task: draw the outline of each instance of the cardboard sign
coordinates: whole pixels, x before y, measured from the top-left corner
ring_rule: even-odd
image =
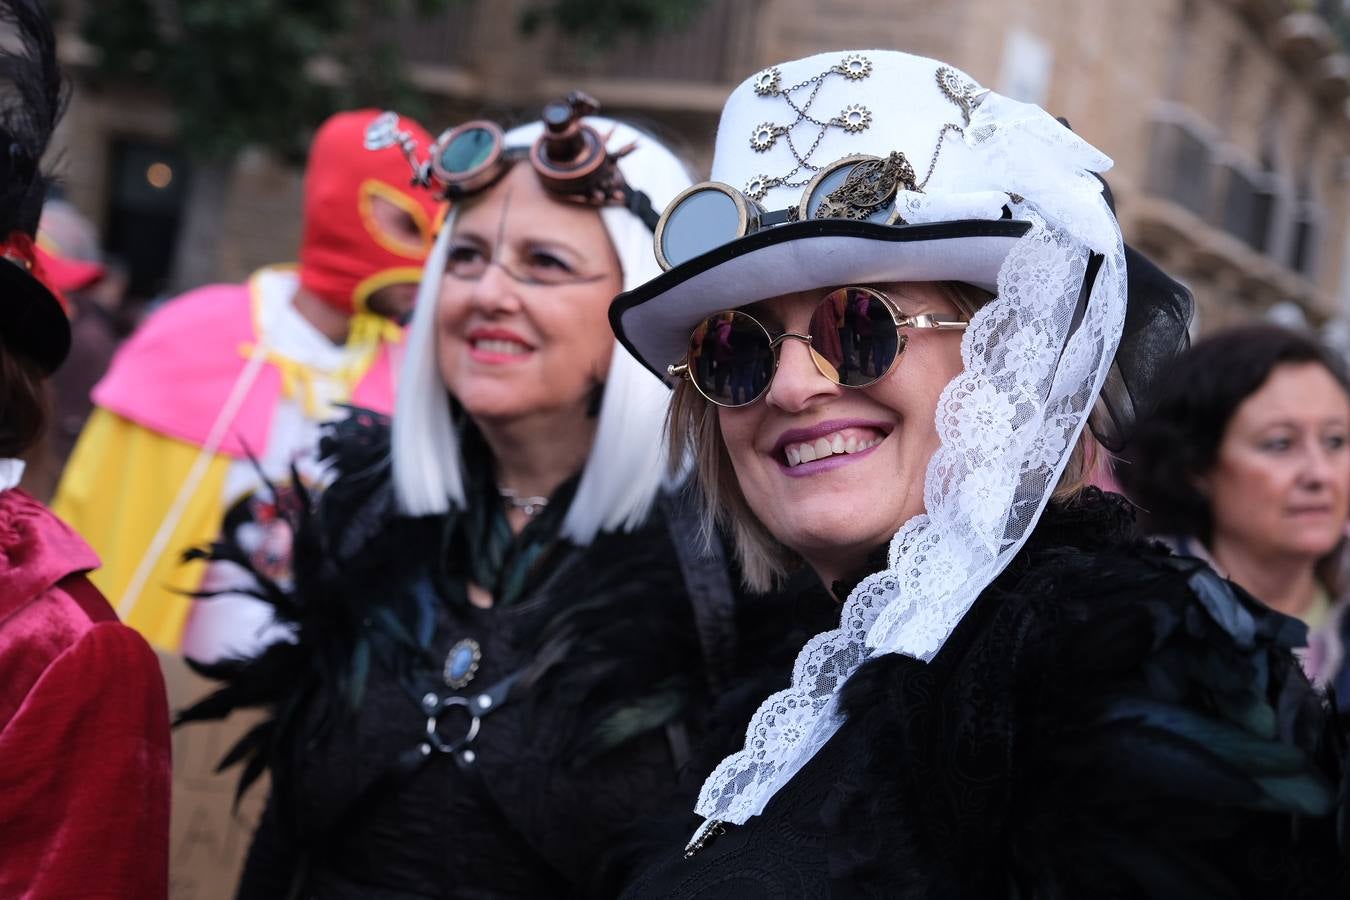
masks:
[[[173,767],[169,885],[170,900],[233,900],[244,862],[269,789],[265,775],[244,796],[236,813],[233,803],[240,772],[238,765],[218,775],[213,771],[230,748],[266,714],[260,711],[237,713],[224,722],[191,723],[173,730]],[[218,685],[193,673],[180,657],[160,652],[158,656],[168,689],[170,709],[177,712],[215,689]]]

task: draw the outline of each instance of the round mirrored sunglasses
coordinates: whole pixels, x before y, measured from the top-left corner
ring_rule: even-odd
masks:
[[[722,310],[702,319],[692,331],[685,361],[666,370],[671,377],[685,377],[706,400],[724,408],[738,408],[754,403],[766,394],[779,365],[779,348],[787,339],[807,342],[813,363],[822,376],[845,388],[867,388],[889,375],[909,341],[904,329],[966,330],[968,322],[929,314],[903,315],[890,297],[878,290],[857,285],[837,288],[824,296],[811,315],[808,334],[785,332],[775,336],[753,316],[740,310]]]

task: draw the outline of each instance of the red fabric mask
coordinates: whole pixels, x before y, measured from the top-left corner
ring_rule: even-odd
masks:
[[[410,187],[411,169],[402,152],[396,146],[375,152],[363,148],[364,131],[380,111],[362,110],[339,113],[329,118],[317,132],[311,145],[304,186],[304,227],[300,251],[300,278],[302,286],[330,305],[350,315],[368,311],[366,301],[376,291],[390,284],[416,284],[433,241],[438,205],[429,192]],[[418,124],[404,117],[400,123],[424,148],[432,143],[430,135]],[[397,221],[411,216],[415,229],[399,228]]]

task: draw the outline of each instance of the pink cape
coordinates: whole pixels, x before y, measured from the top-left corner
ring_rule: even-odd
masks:
[[[173,300],[151,316],[118,351],[106,376],[92,391],[95,404],[158,433],[199,446],[203,445],[245,365],[249,346],[257,340],[250,283],[212,285],[193,290]],[[265,454],[274,410],[282,394],[281,374],[274,365],[264,364],[216,452],[238,459]],[[352,403],[386,413],[392,410],[393,396],[389,345],[384,343],[350,399]]]

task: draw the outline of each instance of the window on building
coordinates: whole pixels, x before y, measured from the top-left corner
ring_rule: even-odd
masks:
[[[1002,64],[998,82],[1000,93],[1021,101],[1042,105],[1047,104],[1053,60],[1053,54],[1049,46],[1043,39],[1022,29],[1014,28],[1007,35],[1005,39]]]
[[[1273,221],[1277,202],[1276,181],[1272,163],[1268,158],[1259,173],[1250,173],[1238,164],[1226,164],[1224,198],[1221,223],[1224,229],[1246,243],[1256,251],[1264,253],[1269,249]]]
[[[1290,268],[1310,279],[1314,278],[1320,234],[1319,222],[1320,218],[1316,203],[1313,200],[1307,182],[1300,186],[1299,199],[1295,207],[1291,230],[1291,239],[1289,247],[1288,264]]]
[[[1234,116],[1241,99],[1241,92],[1243,88],[1243,75],[1247,54],[1241,42],[1234,42],[1226,51],[1221,77],[1218,83],[1221,86],[1213,121],[1219,132],[1226,136],[1230,133]]]
[[[1149,189],[1155,194],[1170,199],[1198,215],[1205,216],[1209,213],[1213,161],[1209,141],[1185,124],[1178,121],[1157,121],[1154,125],[1150,158]]]
[[[704,0],[699,10],[682,26],[662,34],[659,42],[634,34],[603,45],[594,41],[571,39],[559,33],[549,55],[548,68],[554,72],[607,77],[721,83],[734,82],[744,77],[745,60],[754,57],[761,2],[742,0]],[[454,6],[449,14],[453,21],[460,3]],[[496,4],[481,4],[486,9],[493,9]]]

